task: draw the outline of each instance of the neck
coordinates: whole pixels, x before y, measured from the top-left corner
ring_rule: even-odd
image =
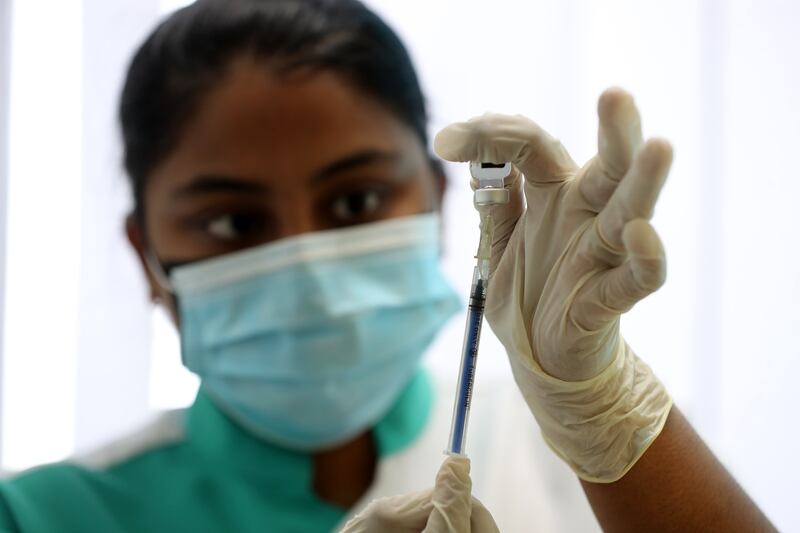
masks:
[[[364,495],[374,479],[377,457],[374,441],[370,432],[367,432],[336,448],[316,453],[313,458],[314,473],[313,486],[318,497],[325,501],[348,509],[353,505]]]

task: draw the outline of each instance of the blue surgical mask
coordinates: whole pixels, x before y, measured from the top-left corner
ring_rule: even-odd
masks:
[[[221,410],[251,432],[267,440],[293,449],[316,450],[342,443],[375,424],[385,414],[414,375],[424,351],[448,318],[459,308],[458,299],[439,269],[439,218],[434,214],[427,214],[293,237],[263,246],[175,268],[169,279],[179,304],[182,363],[201,378],[201,386]]]

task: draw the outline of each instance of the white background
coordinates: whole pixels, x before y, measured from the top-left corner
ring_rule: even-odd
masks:
[[[488,110],[529,115],[562,140],[578,162],[588,159],[596,149],[596,98],[605,87],[619,84],[634,93],[642,115],[645,134],[667,137],[675,146],[675,164],[653,220],[666,245],[670,275],[664,288],[625,317],[622,329],[636,351],[656,369],[682,408],[723,461],[782,530],[800,530],[797,496],[798,402],[794,395],[800,370],[799,345],[800,257],[795,209],[800,183],[795,163],[800,140],[800,74],[797,56],[800,7],[791,1],[656,1],[376,0],[367,2],[392,23],[410,47],[431,105],[432,130]],[[114,116],[122,76],[133,49],[160,16],[181,3],[153,0],[15,0],[10,34],[0,25],[0,202],[8,192],[8,204],[0,203],[0,275],[6,272],[0,300],[2,375],[0,466],[17,470],[91,448],[143,420],[154,409],[184,405],[191,401],[197,382],[180,368],[176,337],[161,314],[151,312],[139,270],[123,238],[122,223],[128,201]],[[476,230],[464,168],[450,165],[451,189],[446,208],[447,234],[445,268],[458,288],[468,287]],[[455,374],[463,322],[454,319],[433,350],[430,365],[447,376]],[[477,381],[509,379],[504,355],[486,328]],[[10,78],[4,73],[2,57],[11,54]],[[10,114],[2,100],[10,88]]]

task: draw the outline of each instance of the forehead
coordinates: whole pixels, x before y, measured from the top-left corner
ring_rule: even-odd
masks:
[[[353,152],[368,149],[419,152],[419,142],[414,134],[386,108],[335,72],[327,70],[278,74],[262,62],[242,57],[233,62],[226,76],[203,98],[182,132],[177,145],[156,170],[153,177],[169,176],[171,181],[186,181],[196,172],[217,172],[261,176],[268,170],[269,174],[287,178],[304,177],[333,160]]]

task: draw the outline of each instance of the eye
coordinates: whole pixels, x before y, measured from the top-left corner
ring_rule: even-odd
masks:
[[[377,188],[372,188],[352,192],[338,196],[334,201],[332,207],[333,215],[338,219],[345,222],[368,218],[381,210],[385,204],[386,194],[385,190]]]
[[[258,217],[248,214],[238,214],[232,213],[219,216],[210,220],[206,224],[206,231],[215,238],[222,240],[229,241],[246,238],[258,231],[262,224]]]

